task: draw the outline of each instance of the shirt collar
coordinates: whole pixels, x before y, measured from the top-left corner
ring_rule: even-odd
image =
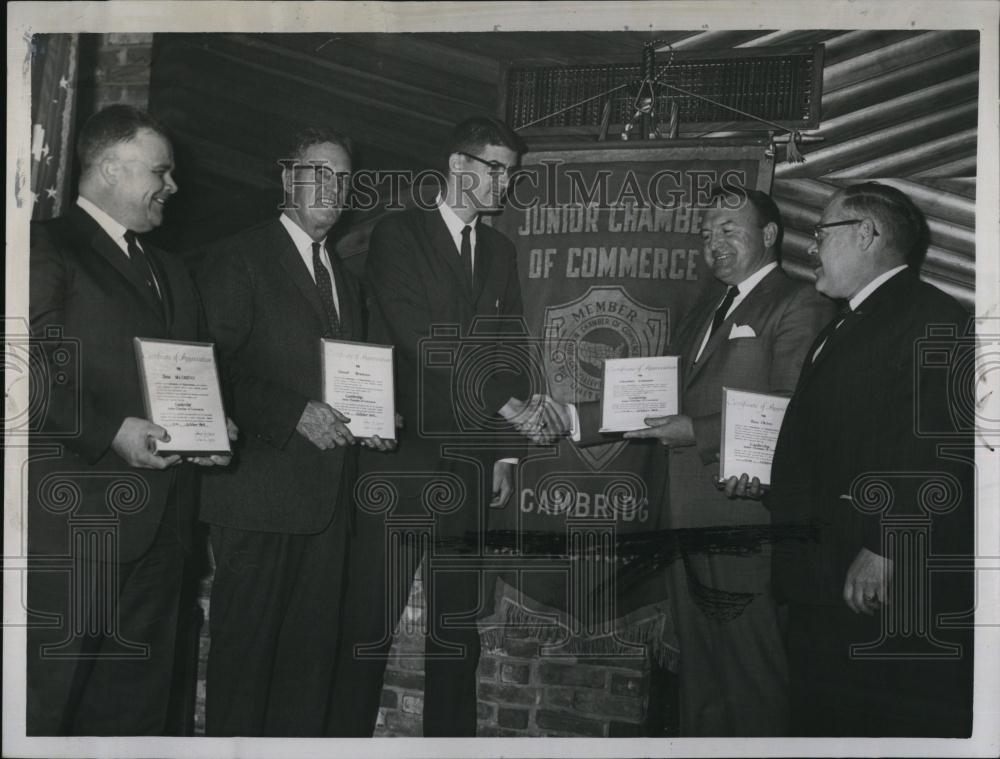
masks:
[[[459,218],[452,208],[445,202],[442,195],[438,194],[436,202],[439,211],[451,235],[455,240],[460,239],[462,230],[467,224]],[[475,235],[476,223],[477,219],[475,218],[467,225],[472,227],[472,235]]]
[[[287,231],[292,239],[293,243],[298,251],[309,251],[311,256],[312,243],[315,241],[285,213],[278,218]],[[320,241],[321,249],[325,248],[325,239]]]
[[[885,282],[900,272],[906,269],[907,265],[900,265],[881,274],[875,278],[853,296],[849,301],[849,306],[852,311],[856,311],[861,304],[865,300],[877,289]]]
[[[739,292],[739,297],[742,298],[749,294],[759,283],[763,278],[778,266],[777,261],[772,261],[759,269],[737,285]]]
[[[77,197],[77,205],[95,220],[104,231],[123,249],[127,250],[127,244],[124,239],[125,232],[128,231],[126,227],[114,219],[94,203],[81,195]]]

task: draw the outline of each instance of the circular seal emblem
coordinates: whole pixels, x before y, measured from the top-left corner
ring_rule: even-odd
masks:
[[[621,287],[592,287],[577,300],[546,308],[545,345],[546,367],[551,387],[558,400],[572,402],[596,400],[600,395],[604,361],[610,358],[624,358],[662,353],[667,332],[667,310],[648,307],[634,299]]]

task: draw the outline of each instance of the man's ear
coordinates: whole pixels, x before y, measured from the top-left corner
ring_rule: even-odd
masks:
[[[762,235],[765,248],[773,247],[776,243],[778,235],[778,229],[777,224],[773,222],[769,222],[762,228]]]
[[[105,155],[98,163],[98,173],[106,184],[113,186],[118,184],[121,178],[122,166],[121,162],[115,157],[111,155]]]
[[[449,171],[453,173],[459,171],[461,168],[461,164],[462,156],[458,153],[451,153],[448,158],[448,167]]]
[[[857,233],[859,240],[859,247],[863,250],[867,250],[874,242],[876,238],[874,221],[866,217],[859,225]]]

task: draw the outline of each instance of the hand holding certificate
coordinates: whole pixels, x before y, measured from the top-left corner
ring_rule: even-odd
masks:
[[[770,485],[771,465],[778,436],[789,399],[781,396],[723,388],[722,435],[720,450],[720,480],[725,480],[746,474],[749,479],[757,478],[762,486]]]
[[[170,437],[168,442],[156,441],[156,453],[203,457],[231,454],[231,450],[213,344],[137,338],[133,340],[137,359],[147,418],[167,431]]]
[[[323,382],[323,401],[351,419],[348,429],[356,438],[371,438],[377,436],[386,442],[396,439],[395,423],[393,347],[345,341],[323,339],[321,343]]]
[[[602,415],[600,432],[624,432],[646,427],[645,418],[678,414],[679,408],[679,356],[653,356],[618,359],[606,359],[604,363],[604,379],[602,397]]]

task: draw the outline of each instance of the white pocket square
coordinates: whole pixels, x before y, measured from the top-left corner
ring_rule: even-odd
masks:
[[[757,336],[753,328],[748,325],[738,325],[734,324],[728,337],[729,340],[740,338],[752,338]]]

